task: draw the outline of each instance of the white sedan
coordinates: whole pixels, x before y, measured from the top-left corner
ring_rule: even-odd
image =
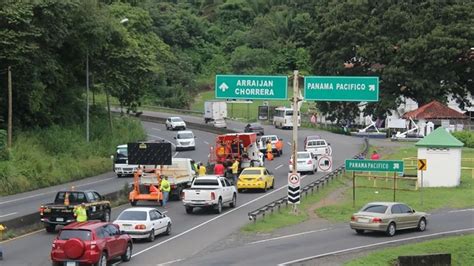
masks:
[[[305,151],[303,152],[297,152],[297,167],[296,165],[297,172],[311,172],[313,175],[317,170],[317,164],[316,157],[310,152]],[[289,164],[289,171],[292,172],[293,168],[292,162],[293,158],[291,158]]]
[[[169,235],[171,231],[171,219],[161,212],[154,208],[146,207],[142,207],[138,208],[129,208],[123,211],[113,223],[119,225],[120,231],[130,235],[134,239],[146,239],[151,242],[155,240],[156,235],[164,234]]]

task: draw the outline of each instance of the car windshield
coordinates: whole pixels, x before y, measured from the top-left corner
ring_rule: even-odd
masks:
[[[172,118],[171,121],[174,122],[182,122],[184,121],[180,118]]]
[[[218,186],[218,180],[216,179],[196,179],[193,185],[198,186]]]
[[[292,116],[293,115],[293,111],[286,111],[286,116]]]
[[[325,142],[323,141],[311,141],[306,145],[311,146],[325,146]]]
[[[68,229],[63,229],[60,233],[58,237],[58,239],[63,240],[68,240],[72,238],[76,238],[80,239],[84,241],[87,240],[91,240],[91,231],[87,230],[82,230],[72,229],[74,230]]]
[[[122,212],[117,219],[118,220],[122,220],[139,221],[143,221],[147,220],[147,213],[144,211],[124,211],[126,212]]]
[[[241,174],[242,175],[259,175],[261,174],[261,170],[251,169],[245,169],[247,170],[243,170]]]
[[[117,151],[117,157],[126,157],[128,156],[128,152],[127,148],[118,148]]]
[[[383,205],[369,205],[362,209],[364,210],[361,211],[366,212],[377,213],[381,213],[381,214],[386,212],[387,206]]]
[[[193,133],[180,133],[178,134],[177,135],[177,139],[189,139],[194,138],[194,137]]]
[[[298,159],[305,159],[310,158],[310,154],[308,153],[298,153],[297,156]]]

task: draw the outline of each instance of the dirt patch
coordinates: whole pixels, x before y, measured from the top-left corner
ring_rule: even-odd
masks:
[[[310,219],[322,219],[316,214],[315,210],[319,208],[328,206],[335,205],[344,200],[344,192],[347,188],[347,186],[346,186],[339,188],[332,192],[326,197],[322,199],[318,202],[314,204],[307,209],[307,213]]]

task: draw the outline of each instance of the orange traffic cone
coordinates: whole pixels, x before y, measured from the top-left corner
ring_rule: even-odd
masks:
[[[267,152],[267,159],[269,160],[273,160],[273,156],[272,152]]]

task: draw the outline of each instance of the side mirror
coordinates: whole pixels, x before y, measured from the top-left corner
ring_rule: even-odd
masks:
[[[415,209],[412,209],[412,213],[415,213],[416,212]]]
[[[112,160],[114,160],[114,155],[111,155],[110,158]]]

